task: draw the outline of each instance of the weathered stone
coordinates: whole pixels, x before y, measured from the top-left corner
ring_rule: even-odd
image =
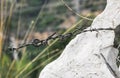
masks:
[[[99,31],[90,31],[82,33],[78,35],[68,44],[63,52],[59,58],[46,66],[42,71],[40,74],[39,78],[120,78],[120,74],[116,64],[116,58],[118,54],[118,50],[114,48],[113,49],[115,34],[113,30],[101,30]],[[90,28],[89,26],[87,29],[92,29],[97,28],[95,29],[102,28],[116,28],[120,23],[120,0],[107,0],[107,5],[104,11],[99,15],[95,18]]]

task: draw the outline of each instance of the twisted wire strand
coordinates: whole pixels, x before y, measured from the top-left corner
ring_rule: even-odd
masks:
[[[48,45],[48,42],[51,40],[59,39],[62,40],[69,38],[75,35],[76,35],[76,33],[78,34],[86,32],[87,32],[91,31],[89,32],[97,31],[97,32],[101,30],[116,30],[113,28],[103,28],[93,29],[80,31],[80,28],[76,28],[74,31],[66,34],[62,34],[56,35],[57,33],[56,32],[49,36],[45,39],[44,40],[34,39],[30,42],[29,43],[23,44],[16,48],[12,47],[14,48],[9,48],[10,51],[19,50],[20,49],[31,45],[35,47],[39,47],[44,45]],[[79,33],[77,33],[77,32],[78,32]]]

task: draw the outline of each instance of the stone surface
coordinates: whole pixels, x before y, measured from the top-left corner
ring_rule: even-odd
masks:
[[[56,60],[52,62],[45,67],[40,74],[39,78],[120,78],[120,76],[119,71],[116,64],[116,58],[118,54],[118,50],[114,48],[113,49],[113,45],[115,34],[113,30],[103,30],[99,31],[95,31],[91,32],[92,31],[85,32],[78,35],[68,44],[63,52],[60,57]],[[91,26],[86,29],[103,28],[116,28],[120,23],[120,0],[107,0],[107,5],[104,11],[99,15],[95,18]]]

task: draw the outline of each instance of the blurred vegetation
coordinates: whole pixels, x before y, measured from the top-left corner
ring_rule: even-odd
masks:
[[[47,36],[48,36],[54,32],[56,32],[60,34],[63,34],[71,32],[75,30],[75,28],[79,28],[82,30],[91,25],[92,21],[84,19],[78,16],[71,11],[63,4],[61,0],[1,0],[0,5],[1,3],[1,11],[0,9],[1,17],[1,22],[0,20],[1,25],[0,32],[1,32],[0,37],[1,37],[0,42],[0,48],[1,50],[0,55],[1,53],[0,60],[0,78],[38,78],[40,72],[43,68],[46,65],[54,60],[59,57],[63,50],[69,42],[69,41],[75,37],[75,36],[72,37],[61,41],[57,39],[55,40],[50,41],[49,45],[40,47],[29,46],[17,52],[18,56],[18,60],[14,58],[14,52],[9,52],[8,47],[12,44],[14,44],[18,46],[21,44],[28,42],[35,38],[42,38],[40,37],[41,35],[43,40],[47,37],[43,38],[42,33],[45,34],[47,33],[46,37]],[[76,12],[78,12],[77,9],[81,12],[77,13],[79,14],[89,18],[94,19],[96,15],[98,15],[104,8],[106,3],[105,0],[79,0],[79,5],[76,9],[76,2],[75,4],[73,0],[65,0],[65,3]],[[115,41],[119,42],[119,37],[117,37]],[[11,39],[12,38],[15,40],[11,41]],[[37,37],[35,35],[37,32]]]

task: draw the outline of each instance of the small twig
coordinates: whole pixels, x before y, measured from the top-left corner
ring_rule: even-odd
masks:
[[[65,4],[67,3],[63,0],[60,1],[66,6],[64,7],[66,7],[72,12],[78,16],[84,19],[91,21],[93,21],[93,19],[89,18],[86,17],[81,15],[73,10],[73,9],[68,6],[68,4]]]
[[[119,78],[114,70],[107,61],[103,54],[101,52],[100,54],[104,60],[108,68],[112,73],[115,77],[115,78]]]

